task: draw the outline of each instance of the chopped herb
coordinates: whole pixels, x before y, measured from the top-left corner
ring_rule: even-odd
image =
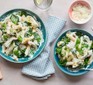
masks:
[[[80,39],[78,38],[77,38],[75,46],[77,51],[78,50],[79,50]]]
[[[10,37],[6,34],[3,34],[3,39],[6,40]]]
[[[75,45],[80,44],[80,40],[81,39],[77,38],[76,43],[77,44]]]
[[[19,11],[17,14],[21,16],[25,15],[26,16],[28,14],[24,11]]]
[[[6,23],[3,23],[2,26],[2,30],[5,30],[7,26]]]
[[[89,61],[89,58],[85,58],[84,60],[84,64],[80,64],[79,67],[79,68],[83,68],[87,66]]]
[[[24,22],[26,26],[31,26],[31,23],[26,21]]]
[[[56,52],[57,54],[61,54],[62,48],[61,46],[56,48]]]
[[[75,47],[78,52],[82,55],[83,55],[83,51],[82,48],[79,48],[80,43],[80,39],[78,38],[77,38]]]
[[[39,35],[36,39],[38,43],[41,41],[41,37]]]
[[[11,20],[14,24],[18,24],[19,21],[19,17],[13,14],[12,14],[10,18]]]
[[[33,33],[35,40],[37,40],[38,44],[41,40],[41,38],[39,34],[35,33]]]
[[[81,63],[78,67],[79,69],[80,67],[80,69],[84,67],[83,63],[82,65]]]
[[[19,36],[18,39],[19,42],[23,42],[21,41],[23,40],[21,36]]]
[[[82,44],[82,48],[88,48],[89,47],[88,44]]]
[[[17,49],[18,50],[13,50],[14,55],[17,55],[15,56],[20,57],[21,54],[19,50]]]
[[[33,33],[31,28],[29,28],[29,30],[25,33],[25,37],[26,35],[27,37],[32,35]]]
[[[76,32],[76,35],[79,37],[83,36],[83,33],[81,32]]]
[[[89,57],[87,58],[85,58],[84,63],[84,67],[86,67],[88,65],[89,61]]]
[[[93,49],[93,40],[90,48],[91,49]]]
[[[21,50],[20,48],[22,54],[24,54],[26,49]]]
[[[64,45],[68,44],[69,41],[70,43],[70,39],[68,37],[64,37],[63,39],[62,37],[62,41],[66,44]]]
[[[61,60],[59,61],[59,65],[64,66],[65,66],[67,62],[66,58],[65,60]]]
[[[80,49],[77,51],[81,54],[79,55],[83,55],[83,51],[84,50]]]
[[[32,48],[31,47],[30,53],[33,54],[34,54],[34,50],[36,49]]]

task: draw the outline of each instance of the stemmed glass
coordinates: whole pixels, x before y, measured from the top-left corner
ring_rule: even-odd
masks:
[[[51,5],[53,1],[54,0],[34,0],[34,4],[39,8],[45,10],[47,10]]]

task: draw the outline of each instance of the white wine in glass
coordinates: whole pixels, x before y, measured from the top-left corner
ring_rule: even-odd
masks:
[[[39,8],[44,10],[48,9],[51,5],[53,0],[34,0],[35,5]]]

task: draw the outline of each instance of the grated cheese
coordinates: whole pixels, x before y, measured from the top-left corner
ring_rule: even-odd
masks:
[[[74,20],[81,21],[88,19],[90,14],[90,9],[86,6],[81,4],[77,4],[73,6],[72,11],[72,17]]]

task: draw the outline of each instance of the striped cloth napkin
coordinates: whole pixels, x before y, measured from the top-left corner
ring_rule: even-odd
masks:
[[[64,26],[66,21],[53,16],[49,16],[46,22],[44,23],[47,31],[48,33],[48,39],[47,44],[45,48],[41,54],[34,60],[32,61],[28,64],[23,67],[22,72],[23,74],[28,75],[37,80],[45,80],[46,79],[50,76],[55,73],[55,70],[51,61],[49,58],[50,52],[50,42],[51,44],[54,40],[55,39],[57,38],[60,32]]]

